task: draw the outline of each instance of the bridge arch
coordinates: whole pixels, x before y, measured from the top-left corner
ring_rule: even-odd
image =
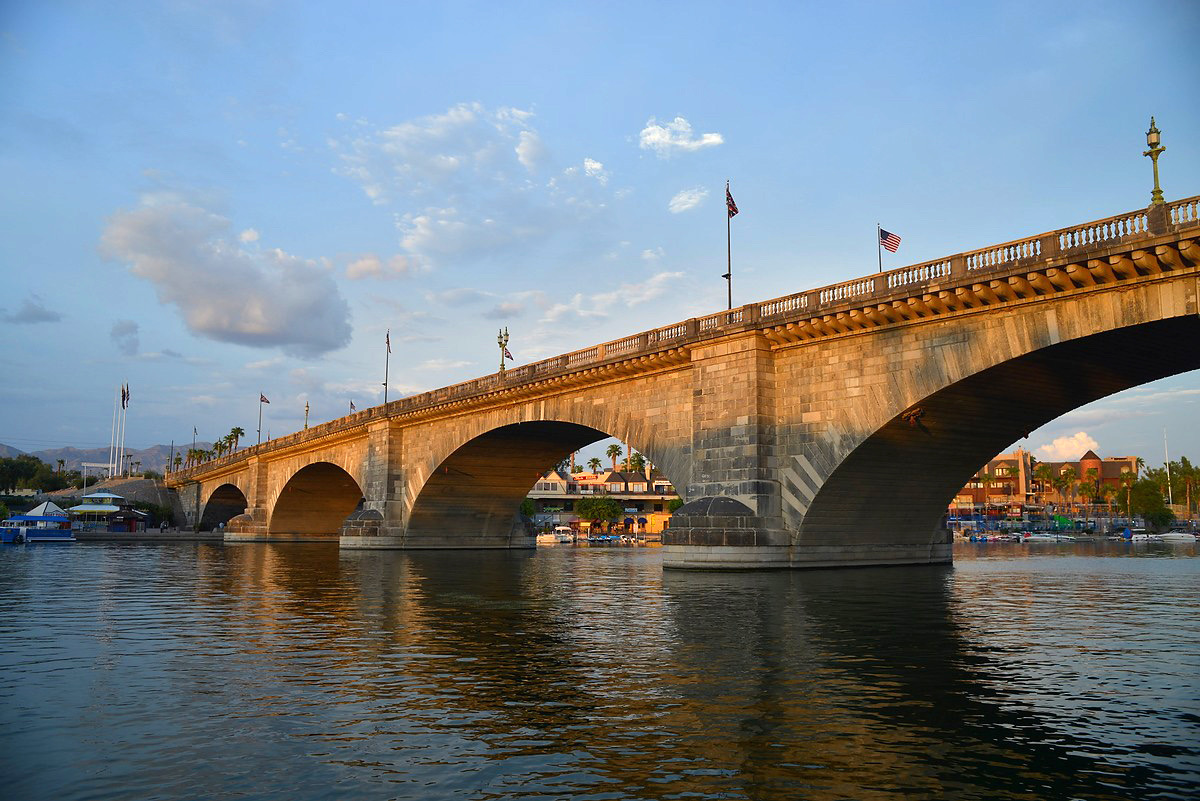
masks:
[[[1126,389],[1200,368],[1200,315],[1190,314],[1103,331],[1029,351],[966,376],[918,399],[852,448],[821,486],[799,525],[799,543],[834,541],[850,545],[878,538],[880,530],[905,543],[933,535],[954,495],[989,459],[1030,432],[1072,410]]]
[[[249,505],[247,497],[241,488],[233,483],[224,483],[215,488],[209,495],[204,504],[203,511],[201,515],[199,528],[206,531],[215,529],[220,525],[228,522],[233,518],[244,513]]]
[[[357,480],[343,468],[330,462],[318,461],[307,465],[296,471],[280,490],[271,509],[267,530],[271,540],[337,540],[343,522],[362,502],[364,494]]]
[[[595,427],[559,420],[536,420],[502,425],[477,434],[444,456],[420,487],[411,505],[406,526],[406,537],[409,543],[445,541],[447,532],[461,532],[463,547],[485,541],[496,545],[526,533],[517,529],[517,515],[521,502],[544,472],[573,452],[613,435]],[[643,451],[653,462],[654,452]]]

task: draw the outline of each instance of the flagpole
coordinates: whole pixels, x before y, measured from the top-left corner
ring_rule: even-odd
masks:
[[[120,413],[118,423],[118,438],[117,455],[118,461],[117,468],[123,477],[124,471],[124,445],[128,398],[127,384],[123,386],[123,393]]]
[[[879,267],[879,272],[882,272],[881,243],[881,226],[877,221],[877,234],[876,238],[877,246],[877,252]]]
[[[262,399],[263,395],[260,391],[260,397],[258,415],[258,429],[257,427],[258,444],[261,444],[261,431],[262,409],[263,404]]]
[[[116,436],[116,428],[118,401],[115,396],[114,401],[112,424],[112,429],[110,437],[109,477],[113,477],[115,458]],[[118,395],[121,393],[118,388]]]
[[[731,221],[732,217],[727,207],[727,272],[726,276],[727,284],[727,309],[731,310],[732,306],[732,292],[731,288],[732,284],[731,249]],[[727,197],[729,197],[729,182],[727,179]]]
[[[384,404],[387,405],[388,379],[388,375],[390,359],[390,330],[389,328],[385,336],[386,349],[385,360],[385,376],[383,384],[384,392]]]

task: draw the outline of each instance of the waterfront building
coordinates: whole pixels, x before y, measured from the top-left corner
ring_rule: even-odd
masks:
[[[534,523],[542,527],[566,525],[578,531],[589,521],[581,521],[575,511],[575,504],[584,497],[609,496],[620,504],[623,514],[614,522],[628,531],[654,539],[660,535],[671,515],[670,504],[679,494],[665,476],[649,468],[644,472],[626,472],[610,470],[597,473],[577,473],[565,474],[555,470],[545,473],[536,483],[528,495],[534,506]]]
[[[1137,457],[1101,457],[1089,449],[1078,461],[1040,462],[1028,451],[1018,449],[1012,453],[1000,454],[988,462],[956,495],[950,509],[951,518],[969,516],[1015,520],[1028,519],[1032,516],[1084,511],[1080,505],[1105,505],[1103,486],[1122,491],[1127,475],[1137,478]]]

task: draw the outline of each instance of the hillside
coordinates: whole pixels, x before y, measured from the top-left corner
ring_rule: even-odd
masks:
[[[86,449],[80,449],[72,447],[65,447],[31,452],[32,455],[53,467],[57,467],[57,460],[62,459],[66,470],[80,470],[82,462],[97,463],[108,463],[109,455],[109,447]],[[127,450],[126,453],[132,455],[132,461],[140,463],[140,470],[152,470],[164,473],[172,448],[168,445],[156,445],[140,450]],[[0,443],[0,458],[14,458],[25,452]],[[175,445],[175,454],[184,453],[191,443],[189,443],[182,447]],[[207,442],[196,442],[197,447],[208,449],[213,445]]]

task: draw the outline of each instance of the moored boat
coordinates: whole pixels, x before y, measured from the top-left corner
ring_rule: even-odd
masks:
[[[1197,538],[1195,534],[1180,530],[1173,530],[1160,535],[1161,540],[1165,542],[1182,543],[1193,543],[1197,542]]]
[[[69,518],[66,512],[51,502],[46,502],[24,514],[14,515],[0,523],[0,544],[14,544],[48,542],[75,542]]]

